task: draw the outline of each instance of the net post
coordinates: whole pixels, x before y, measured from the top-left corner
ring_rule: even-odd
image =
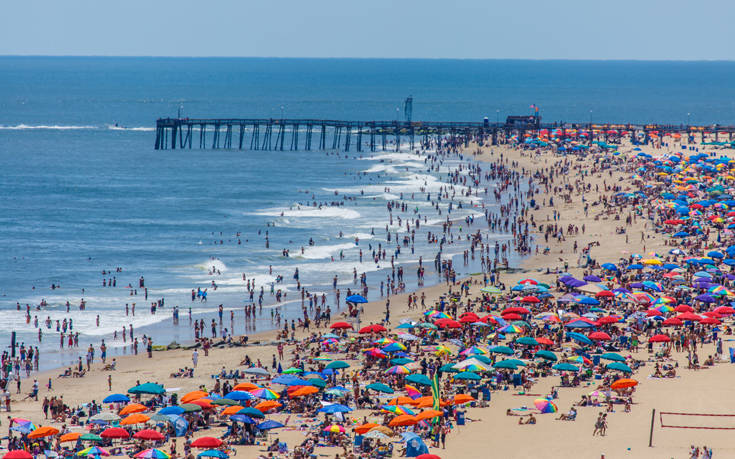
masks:
[[[654,430],[655,414],[656,410],[652,408],[652,413],[650,429],[649,442],[649,447],[652,447],[653,435]]]

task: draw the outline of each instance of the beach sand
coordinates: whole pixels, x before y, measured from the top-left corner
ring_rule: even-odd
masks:
[[[634,377],[640,381],[634,396],[634,404],[630,413],[624,413],[620,406],[608,416],[608,431],[606,437],[592,436],[596,417],[603,407],[581,407],[576,422],[555,421],[556,414],[537,415],[537,425],[518,425],[518,417],[505,415],[507,409],[533,405],[534,395],[519,395],[513,390],[493,392],[489,408],[469,408],[466,415],[471,421],[448,434],[446,450],[430,448],[431,452],[445,458],[479,458],[490,457],[513,458],[539,457],[620,458],[687,458],[690,444],[711,446],[718,457],[735,457],[735,446],[730,441],[727,430],[662,429],[656,414],[652,448],[648,448],[652,410],[677,412],[730,413],[735,394],[729,387],[735,375],[735,367],[724,363],[701,371],[686,370],[686,354],[674,354],[680,365],[679,377],[675,379],[647,379],[653,371],[652,364],[643,367]],[[144,355],[118,357],[118,369],[113,372],[101,371],[99,360],[94,365],[94,370],[81,379],[57,379],[60,369],[37,375],[41,388],[39,400],[48,395],[62,395],[67,404],[74,405],[104,398],[108,394],[107,377],[112,374],[112,392],[125,392],[137,382],[156,381],[183,394],[204,384],[210,387],[214,381],[210,376],[224,367],[234,369],[245,355],[268,366],[277,349],[273,343],[276,331],[250,335],[250,346],[238,348],[214,348],[206,358],[201,351],[194,379],[171,378],[170,373],[191,364],[191,350],[155,351],[151,360]],[[651,228],[651,223],[641,218],[627,228],[629,241],[626,245],[625,235],[615,233],[615,226],[624,226],[624,219],[616,222],[612,216],[595,218],[599,210],[590,205],[589,216],[584,215],[582,197],[572,193],[571,203],[555,196],[555,208],[560,214],[559,225],[585,225],[585,233],[560,243],[551,239],[547,245],[539,234],[536,243],[543,248],[548,245],[551,253],[530,256],[524,260],[519,271],[501,274],[501,280],[509,287],[522,278],[531,277],[553,285],[557,276],[545,273],[547,268],[563,270],[564,260],[569,264],[568,272],[580,278],[583,270],[577,267],[578,255],[572,253],[575,240],[580,248],[591,242],[600,242],[591,252],[592,257],[603,262],[628,257],[631,253],[668,252],[664,239]],[[514,169],[528,171],[558,168],[562,158],[546,153],[523,153],[509,147],[479,147],[472,145],[465,151],[480,161],[497,161],[502,152],[504,159],[517,162]],[[268,416],[282,422],[289,418],[287,428],[271,433],[270,438],[278,437],[292,446],[303,441],[305,433],[297,428],[303,419],[285,413]],[[18,400],[21,396],[14,395],[11,415],[30,419],[45,426],[40,402]],[[592,192],[585,195],[586,203],[595,202],[599,194],[594,191],[595,185],[623,182],[631,174],[613,170],[612,177],[606,172],[585,177],[585,181],[592,184]],[[558,411],[565,412],[585,394],[595,389],[594,384],[575,388],[559,388]],[[407,293],[391,297],[391,318],[394,327],[404,318],[416,318],[420,312],[407,310]],[[670,424],[718,425],[735,426],[735,420],[711,418],[684,419],[673,416],[665,420]],[[384,300],[364,305],[363,325],[383,319]],[[575,168],[565,178],[571,183],[580,178],[580,171],[592,171],[589,160],[570,159]],[[426,294],[427,307],[432,305],[448,290],[445,283],[421,290]],[[559,385],[559,377],[542,378],[531,390],[532,394],[547,395],[552,385]],[[237,447],[239,457],[257,457],[263,446]],[[547,222],[552,209],[543,206],[533,213],[536,222]],[[341,448],[317,448],[319,457],[331,457],[342,452]],[[483,283],[481,277],[473,283],[471,295],[478,294]],[[368,412],[355,410],[347,416],[359,420]],[[635,357],[646,361],[648,354],[644,345]],[[53,378],[53,392],[46,392],[45,384],[49,377]],[[644,146],[644,151],[660,155],[663,150]],[[702,350],[701,355],[715,354],[711,344]],[[632,146],[621,147],[624,156],[630,154]],[[287,357],[294,348],[289,345],[285,348]],[[539,195],[539,203],[546,197]],[[297,338],[304,335],[297,330]],[[194,437],[205,435],[199,431]],[[338,310],[332,317],[337,320]]]

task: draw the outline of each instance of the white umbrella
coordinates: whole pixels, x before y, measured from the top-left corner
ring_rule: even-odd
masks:
[[[90,418],[90,421],[117,421],[121,419],[121,417],[114,413],[110,412],[102,412],[95,415]]]
[[[257,367],[251,367],[244,370],[242,371],[245,373],[262,376],[268,376],[269,372],[263,368]]]

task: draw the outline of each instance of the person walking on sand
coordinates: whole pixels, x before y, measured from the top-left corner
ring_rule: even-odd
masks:
[[[194,349],[192,355],[192,359],[193,367],[196,368],[198,363],[198,359],[199,355],[197,349]]]

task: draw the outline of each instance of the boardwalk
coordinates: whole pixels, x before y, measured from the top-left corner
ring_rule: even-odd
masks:
[[[539,119],[531,116],[508,117],[505,123],[473,122],[412,122],[390,121],[357,121],[306,119],[210,119],[164,118],[157,120],[155,150],[197,147],[201,149],[300,150],[342,150],[349,151],[353,148],[357,151],[398,149],[402,143],[407,143],[412,150],[417,145],[440,139],[450,142],[466,144],[474,140],[488,141],[493,144],[505,143],[515,135],[522,137],[528,133],[536,135],[543,131],[557,130],[561,137],[578,136],[589,142],[598,141],[617,143],[621,137],[632,133],[641,137],[647,144],[651,135],[677,133],[684,135],[714,135],[714,140],[723,139],[732,141],[735,126],[708,126],[566,123],[552,123],[542,124]]]

